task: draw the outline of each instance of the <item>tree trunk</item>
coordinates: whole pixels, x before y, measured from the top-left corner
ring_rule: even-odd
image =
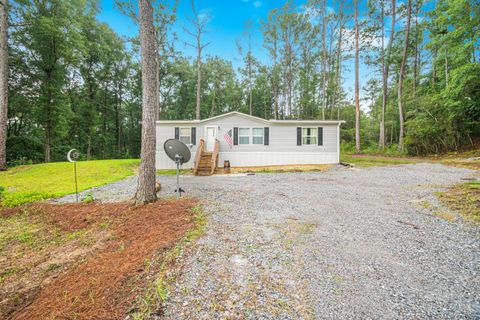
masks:
[[[87,155],[86,153],[87,160],[91,160],[91,137],[90,134],[87,138]]]
[[[402,97],[403,92],[402,88],[403,82],[403,78],[405,71],[409,41],[410,24],[411,14],[411,0],[409,0],[407,7],[407,21],[405,33],[405,41],[402,56],[402,61],[399,75],[398,92],[398,98],[399,120],[400,129],[399,132],[399,139],[398,150],[403,152],[404,148],[404,121]]]
[[[445,86],[448,87],[449,73],[448,56],[448,42],[446,39],[445,44]]]
[[[155,161],[156,139],[155,126],[156,112],[159,100],[158,96],[157,75],[157,52],[155,32],[153,21],[153,8],[150,0],[139,0],[139,12],[140,34],[142,81],[142,127],[141,150],[141,157],[137,190],[134,198],[136,204],[145,204],[156,200],[155,183],[156,176],[155,167]]]
[[[51,161],[51,110],[50,105],[52,102],[52,95],[50,89],[48,89],[47,94],[48,98],[47,103],[46,117],[46,121],[44,125],[45,136],[44,147],[44,159],[45,163],[47,163]],[[50,78],[50,74],[47,73],[47,78]]]
[[[420,4],[417,4],[415,22],[415,44],[414,57],[413,88],[413,95],[414,99],[416,97],[417,85],[418,72],[419,64],[419,34],[419,27],[418,23],[420,7]]]
[[[340,120],[340,107],[336,106],[337,102],[337,97],[339,89],[341,85],[341,74],[342,52],[342,47],[343,25],[343,0],[339,2],[339,13],[338,11],[340,27],[339,28],[339,35],[337,51],[337,58],[336,77],[337,75],[336,81],[333,99],[332,106],[333,107],[337,107],[337,120]]]
[[[433,65],[432,78],[432,82],[434,87],[436,86],[437,74],[437,68],[436,63],[438,52],[438,51],[437,47],[435,47],[433,55]]]
[[[7,124],[8,118],[8,76],[9,72],[8,65],[8,43],[7,39],[8,33],[8,16],[7,9],[8,1],[4,0],[0,4],[0,171],[7,170],[6,155]]]
[[[248,62],[247,60],[248,66],[249,86],[249,114],[252,115],[253,115],[252,95],[252,67],[251,44],[251,36],[249,32],[248,56]]]
[[[358,14],[358,0],[354,0],[354,8],[355,30],[355,147],[356,153],[360,153],[361,149],[360,138],[360,118],[359,95],[359,37]]]
[[[201,64],[202,66],[201,59],[201,48],[200,39],[200,35],[199,33],[197,40],[198,47],[197,48],[197,74],[196,95],[196,120],[200,120],[201,118],[200,110],[201,94]]]
[[[51,160],[51,147],[50,149],[51,139],[50,125],[48,122],[47,125],[45,127],[45,136],[44,149],[45,157],[44,159],[45,163],[49,163]]]
[[[274,47],[274,51],[273,49],[274,55],[274,62],[273,66],[274,66],[273,72],[274,82],[274,95],[275,93],[274,102],[274,113],[275,111],[274,119],[277,120],[279,115],[279,103],[278,99],[279,91],[279,86],[277,76],[277,37],[276,32],[275,30]]]
[[[326,81],[327,83],[326,76],[327,53],[326,46],[326,9],[327,11],[326,4],[326,0],[324,0],[323,3],[323,12],[322,33],[322,51],[323,57],[322,68],[323,74],[322,95],[322,120],[325,120],[325,112],[327,99],[326,98]]]
[[[390,59],[395,32],[396,8],[396,0],[392,0],[392,18],[391,31],[389,41],[387,48],[387,56],[385,60],[385,57],[383,48],[384,42],[384,29],[383,25],[384,11],[384,0],[382,0],[382,81],[383,83],[381,119],[380,125],[379,144],[380,149],[384,151],[385,145],[385,117],[386,109],[388,98],[388,78],[390,62]]]

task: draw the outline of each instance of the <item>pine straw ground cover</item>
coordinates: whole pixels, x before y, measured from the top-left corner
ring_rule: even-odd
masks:
[[[152,274],[158,276],[154,269],[162,266],[163,254],[169,252],[198,222],[198,202],[192,199],[162,200],[152,204],[136,207],[127,203],[105,204],[34,204],[21,207],[0,209],[0,319],[123,319],[129,313],[135,312],[139,297],[144,297],[152,280]],[[165,293],[159,290],[160,300]]]

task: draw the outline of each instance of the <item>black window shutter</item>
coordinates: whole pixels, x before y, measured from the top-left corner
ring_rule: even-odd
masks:
[[[318,144],[319,146],[323,146],[323,127],[318,127]]]
[[[175,139],[179,140],[179,127],[175,127]]]
[[[270,128],[266,127],[264,129],[264,145],[267,145],[268,147],[269,143],[269,129]]]
[[[298,146],[302,145],[302,129],[301,127],[297,127],[297,144]]]
[[[191,143],[194,145],[196,145],[196,127],[192,127],[191,130]]]
[[[238,145],[238,127],[234,127],[233,130],[234,128],[233,133],[233,143],[234,145]]]

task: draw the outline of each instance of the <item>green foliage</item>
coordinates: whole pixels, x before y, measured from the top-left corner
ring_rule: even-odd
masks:
[[[7,162],[12,166],[24,164],[28,164],[28,162],[32,162],[37,163],[43,161],[43,145],[40,140],[34,137],[26,136],[10,136],[7,140]]]
[[[13,26],[9,30],[9,111],[7,158],[10,166],[42,162],[49,150],[51,161],[62,161],[67,151],[74,146],[85,159],[131,158],[140,155],[141,109],[141,71],[137,59],[139,47],[137,38],[129,39],[131,46],[110,28],[97,20],[99,9],[97,1],[71,0],[52,0],[42,1],[12,0],[9,18]],[[269,60],[265,64],[252,54],[250,34],[255,32],[249,29],[247,42],[239,41],[241,66],[237,71],[231,62],[217,56],[206,56],[202,62],[201,115],[203,119],[231,111],[249,112],[251,98],[253,115],[269,119],[277,115],[281,119],[342,119],[347,121],[342,130],[343,149],[349,152],[355,139],[355,115],[349,92],[343,83],[351,52],[349,36],[352,20],[351,9],[346,2],[335,2],[332,9],[323,6],[322,1],[307,1],[301,9],[294,1],[287,1],[270,11],[260,27]],[[436,2],[413,1],[412,22],[402,96],[405,113],[405,148],[412,155],[444,152],[472,146],[480,140],[480,108],[479,25],[480,3],[469,0],[440,0]],[[155,17],[159,51],[160,119],[194,119],[195,110],[197,64],[178,50],[178,42],[171,28],[175,20],[176,4],[161,0],[156,8]],[[362,104],[360,136],[364,153],[377,153],[382,101],[382,52],[381,39],[389,38],[390,2],[386,0],[383,15],[379,1],[368,1],[367,11],[361,5],[360,44],[360,62],[368,65],[368,76],[361,67]],[[399,140],[398,77],[405,35],[403,23],[396,27],[391,55],[383,58],[389,63],[388,96],[385,115],[387,154],[392,156]],[[133,2],[119,1],[123,11],[135,19]],[[405,4],[398,4],[397,19],[405,19]]]
[[[11,29],[10,50],[11,69],[9,83],[10,96],[9,103],[9,118],[14,119],[8,125],[7,158],[10,166],[31,161],[35,163],[45,160],[63,160],[68,149],[75,147],[88,159],[124,158],[138,156],[140,149],[140,126],[139,121],[141,117],[139,80],[140,72],[138,64],[132,61],[130,50],[126,50],[125,41],[107,26],[96,19],[99,7],[96,1],[75,0],[71,1],[55,0],[39,1],[15,0],[12,5],[10,19],[17,27]]]
[[[5,172],[0,172],[0,184],[6,189],[4,198],[1,205],[11,207],[44,199],[62,196],[75,192],[73,169],[73,164],[68,162],[54,163],[20,166],[11,169]],[[77,162],[78,186],[79,190],[83,190],[118,180],[134,174],[134,170],[137,168],[138,160],[106,160],[104,161],[93,161]]]
[[[463,145],[469,145],[474,137],[480,137],[480,64],[469,63],[451,71],[449,86],[439,91],[420,98],[417,108],[411,111],[411,116],[407,123],[407,134],[406,145],[410,154],[421,154],[445,152]]]
[[[86,195],[82,198],[81,197],[81,202],[86,203],[91,203],[95,201],[95,199],[91,193],[89,193]]]

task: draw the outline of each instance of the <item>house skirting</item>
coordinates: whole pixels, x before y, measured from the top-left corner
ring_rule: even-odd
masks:
[[[328,164],[334,164],[339,162],[339,156],[338,152],[231,152],[225,151],[227,152],[219,152],[218,167],[223,167],[224,160],[229,160],[232,167],[266,166],[281,165]],[[175,163],[166,156],[165,152],[162,150],[156,152],[156,165],[157,169],[175,169]],[[182,166],[185,169],[193,168],[193,164],[195,157],[195,152],[192,152],[191,160]]]

